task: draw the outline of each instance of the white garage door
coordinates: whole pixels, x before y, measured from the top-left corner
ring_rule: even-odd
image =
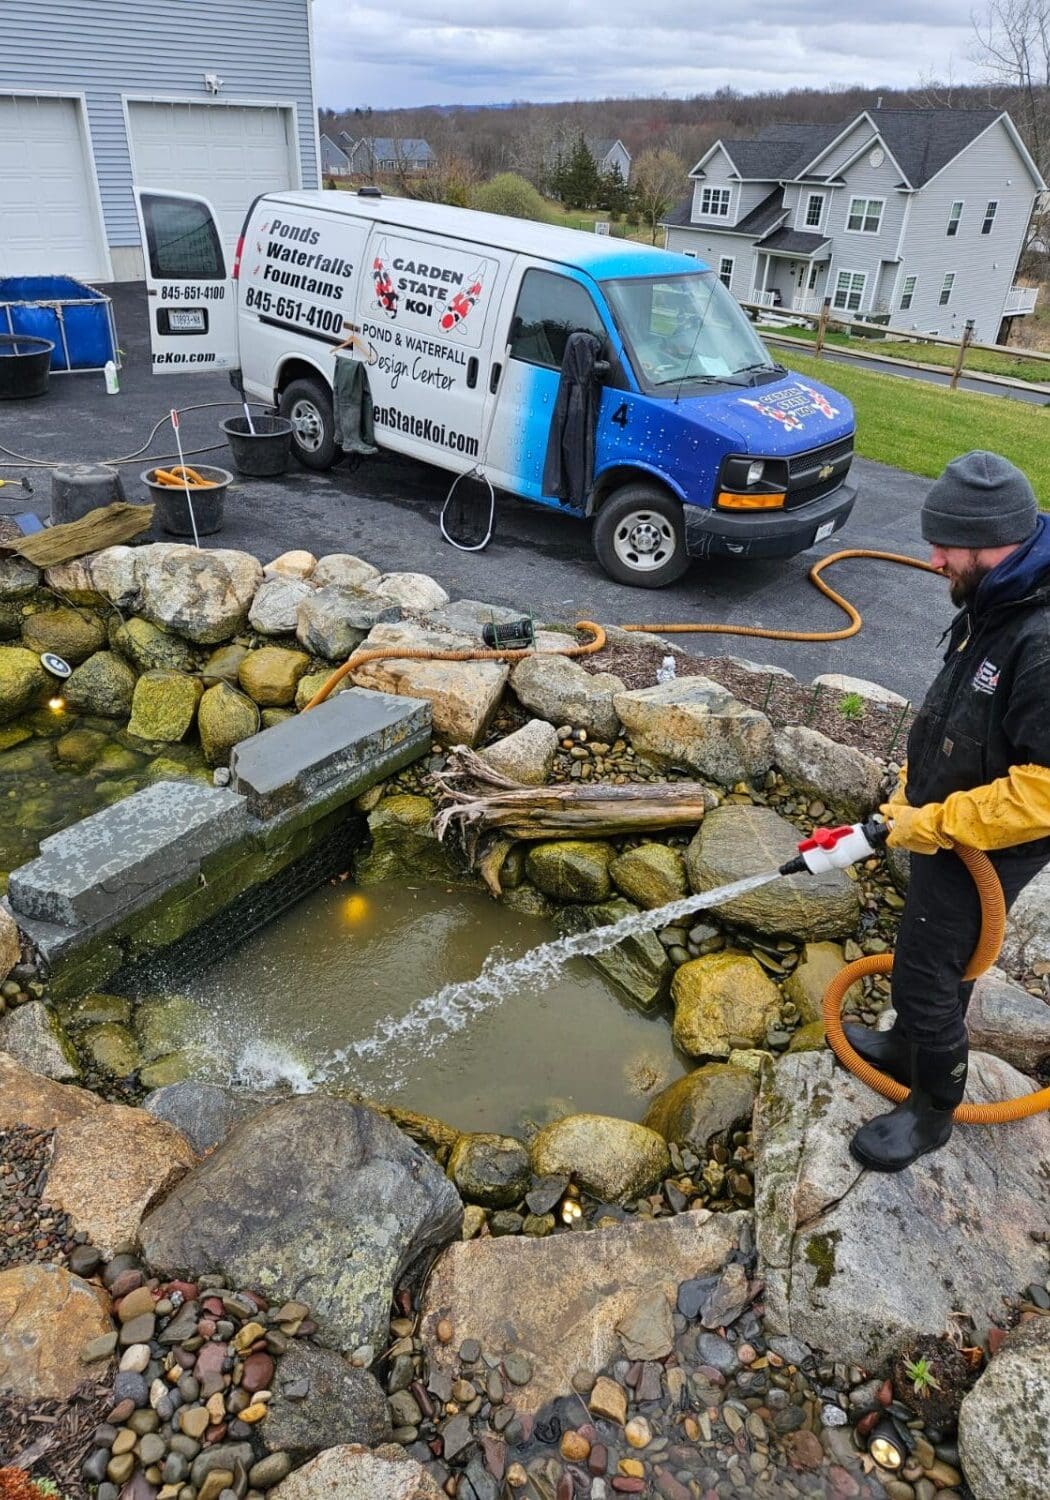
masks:
[[[247,209],[259,193],[299,186],[299,176],[295,170],[291,109],[217,104],[162,103],[129,101],[128,109],[134,178],[136,185],[194,193],[207,198],[215,208],[228,250],[234,249]]]
[[[75,100],[0,94],[0,275],[64,274],[82,279],[103,280],[109,274],[99,228],[94,171],[84,139],[78,105]]]

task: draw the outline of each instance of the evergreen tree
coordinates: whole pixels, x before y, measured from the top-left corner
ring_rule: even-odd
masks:
[[[569,208],[585,208],[593,206],[598,200],[600,181],[597,167],[582,132],[580,132],[564,173],[563,200]]]
[[[618,162],[614,161],[610,170],[600,178],[598,202],[600,206],[614,216],[618,216],[628,209],[629,193]]]

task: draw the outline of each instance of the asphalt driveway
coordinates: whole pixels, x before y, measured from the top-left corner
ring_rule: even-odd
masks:
[[[345,464],[322,476],[297,468],[278,480],[242,479],[228,492],[224,530],[205,544],[247,549],[265,560],[288,548],[354,552],[386,569],[430,572],[455,597],[481,598],[547,619],[591,618],[616,624],[706,621],[808,630],[840,627],[844,618],[807,583],[807,570],[820,555],[848,546],[924,555],[917,515],[929,481],[870,461],[856,460],[853,472],[861,487],[855,511],[843,534],[788,561],[698,561],[675,586],[654,591],[619,586],[602,572],[592,554],[588,524],[500,496],[495,539],[482,554],[461,553],[441,541],[436,520],[451,477],[436,469],[388,454],[351,469]],[[217,423],[238,409],[224,374],[152,375],[142,286],[110,287],[124,360],[120,395],[107,396],[101,375],[55,375],[46,398],[0,404],[0,443],[24,455],[56,461],[110,460],[137,451],[170,407],[233,401],[227,408],[187,412],[180,423],[186,452],[223,441]],[[883,563],[855,559],[834,569],[829,580],[858,606],[866,620],[862,633],[845,642],[799,643],[736,639],[731,636],[680,638],[682,649],[723,650],[784,666],[804,679],[831,670],[871,678],[914,698],[922,695],[939,662],[937,640],[952,615],[942,581]],[[9,456],[0,452],[0,477],[27,472],[36,488],[35,508],[46,518],[49,505],[49,479],[45,469],[20,471],[2,466]],[[138,475],[150,464],[138,459],[121,467],[129,499],[146,498]],[[26,509],[14,489],[0,491],[0,511]],[[149,453],[156,456],[171,453],[170,428],[165,425]]]

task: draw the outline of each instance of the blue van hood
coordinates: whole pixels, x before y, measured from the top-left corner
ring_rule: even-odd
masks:
[[[778,380],[753,387],[733,387],[708,395],[691,396],[680,403],[694,420],[722,431],[727,439],[747,452],[772,456],[787,456],[849,436],[856,426],[851,403],[839,393],[812,380],[789,371]]]

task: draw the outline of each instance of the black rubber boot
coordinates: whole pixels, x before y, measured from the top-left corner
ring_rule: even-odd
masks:
[[[968,1044],[964,1043],[954,1048],[934,1050],[911,1044],[911,1092],[906,1100],[888,1113],[867,1123],[856,1132],[850,1146],[851,1153],[862,1166],[875,1171],[894,1172],[904,1169],[923,1155],[944,1146],[953,1132],[952,1113],[963,1100],[967,1070]]]
[[[877,1031],[857,1024],[846,1024],[843,1028],[844,1034],[855,1051],[871,1065],[906,1086],[911,1086],[911,1046],[894,1027],[884,1031]]]

